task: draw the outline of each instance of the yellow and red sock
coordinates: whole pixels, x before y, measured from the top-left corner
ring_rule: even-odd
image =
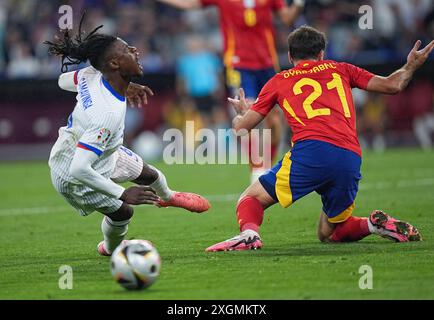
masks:
[[[344,222],[337,225],[334,230],[331,239],[334,242],[353,242],[358,241],[362,239],[371,234],[370,230],[369,232],[368,219],[366,218],[351,217]]]
[[[264,210],[259,200],[255,198],[250,196],[245,196],[247,197],[242,198],[238,204],[237,209],[237,219],[240,226],[240,230],[241,232],[247,229],[253,230],[257,232],[259,231],[259,228],[263,221]]]

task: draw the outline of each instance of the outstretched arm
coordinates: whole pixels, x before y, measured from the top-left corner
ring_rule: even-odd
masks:
[[[200,0],[158,0],[158,1],[175,7],[181,9],[194,9],[201,8],[202,5],[201,4]]]
[[[290,6],[286,6],[286,5],[283,7],[278,11],[278,15],[280,19],[284,24],[288,26],[292,26],[298,18],[302,12],[305,4],[305,0],[294,0],[292,5]]]
[[[374,76],[368,83],[367,90],[369,91],[387,94],[396,94],[404,90],[407,86],[411,80],[415,71],[423,65],[434,48],[434,40],[424,48],[419,50],[422,41],[418,40],[408,56],[407,62],[404,66],[387,77],[378,76]]]
[[[253,110],[249,110],[243,115],[237,115],[233,120],[233,127],[238,135],[244,135],[254,128],[261,122],[263,121],[264,117],[264,116],[257,112]]]

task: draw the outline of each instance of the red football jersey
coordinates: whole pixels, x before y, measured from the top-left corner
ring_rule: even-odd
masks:
[[[374,75],[367,71],[347,63],[340,63],[329,60],[323,61],[302,61],[295,68],[281,72],[268,81],[251,109],[266,116],[277,103],[283,110],[287,121],[293,132],[292,142],[304,140],[318,140],[328,142],[361,155],[361,151],[356,130],[356,116],[351,89],[356,87],[365,90],[369,81]]]
[[[275,46],[273,19],[273,12],[281,9],[284,5],[283,0],[200,0],[203,6],[216,5],[219,9],[221,30],[224,42],[224,63],[226,67],[250,69],[264,69],[272,67],[278,68],[278,58]]]

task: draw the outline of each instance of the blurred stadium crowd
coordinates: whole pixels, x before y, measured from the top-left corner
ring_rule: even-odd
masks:
[[[296,25],[308,23],[326,32],[329,40],[327,56],[331,59],[348,61],[364,65],[403,60],[415,39],[428,40],[434,38],[434,2],[430,0],[309,0],[304,13]],[[79,0],[70,2],[75,11],[75,19],[86,8],[88,29],[103,23],[105,32],[118,35],[139,48],[146,72],[170,72],[174,70],[177,59],[185,50],[185,38],[192,34],[198,34],[206,38],[208,48],[217,54],[221,53],[221,42],[218,24],[218,13],[213,9],[198,11],[183,12],[150,0]],[[52,0],[1,0],[0,5],[0,77],[5,78],[38,77],[55,77],[59,72],[57,59],[47,56],[46,49],[42,44],[44,40],[51,39],[58,30],[57,23],[59,17],[58,10],[59,6],[69,2]],[[372,5],[374,16],[374,30],[362,30],[358,27],[359,7],[367,4]],[[286,39],[289,29],[276,21],[278,45],[282,66],[287,67],[286,50]]]
[[[218,12],[212,8],[185,12],[164,5],[152,0],[78,0],[74,1],[38,0],[0,0],[0,80],[17,79],[55,79],[61,70],[58,59],[47,55],[47,48],[41,43],[48,39],[52,39],[58,30],[59,6],[69,3],[73,7],[75,22],[86,8],[85,30],[104,24],[103,32],[117,35],[136,46],[141,54],[140,59],[146,74],[178,74],[177,94],[181,104],[188,104],[188,97],[194,95],[194,89],[185,82],[196,81],[184,72],[186,64],[201,53],[200,59],[209,65],[208,74],[215,74],[202,90],[207,90],[220,101],[224,101],[223,70],[218,58],[221,54],[222,42],[219,30]],[[350,1],[328,0],[308,0],[304,12],[295,25],[309,24],[327,33],[329,40],[327,58],[346,61],[365,67],[391,63],[402,64],[416,39],[421,39],[424,43],[434,38],[434,0],[356,0]],[[433,75],[419,81],[398,97],[386,97],[356,92],[355,98],[359,111],[359,130],[369,144],[382,151],[386,144],[384,133],[386,129],[401,131],[410,130],[424,148],[432,148],[431,133],[434,128],[434,121],[432,116],[434,93]],[[286,39],[290,29],[276,21],[276,42],[282,68],[288,68]],[[358,22],[361,15],[358,11],[359,7],[368,4],[373,8],[374,26],[373,30],[360,30]],[[206,126],[212,123],[221,126],[228,122],[224,114],[218,113],[209,117],[203,112],[201,119]],[[193,101],[193,106],[201,111],[200,101]]]

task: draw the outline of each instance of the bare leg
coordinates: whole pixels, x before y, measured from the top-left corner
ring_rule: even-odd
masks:
[[[243,192],[238,201],[238,205],[244,197],[252,197],[258,200],[261,204],[264,210],[271,206],[275,204],[276,202],[267,192],[259,181],[255,181]]]
[[[139,177],[133,181],[135,183],[139,185],[150,185],[158,179],[158,172],[152,167],[145,163],[143,165],[143,169]]]

